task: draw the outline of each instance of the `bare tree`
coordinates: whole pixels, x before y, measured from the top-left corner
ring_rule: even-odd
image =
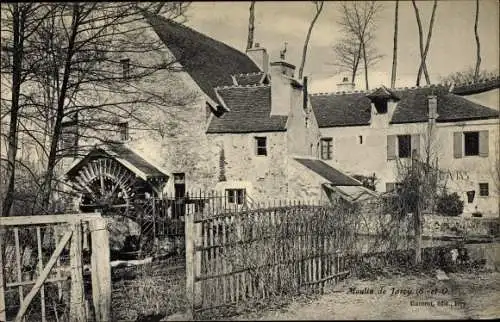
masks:
[[[420,87],[420,81],[422,73],[423,72],[428,86],[430,84],[430,80],[425,60],[427,56],[430,44],[436,9],[437,7],[437,0],[434,1],[429,28],[427,36],[425,48],[424,49],[423,42],[423,36],[422,25],[418,8],[414,0],[412,2],[415,12],[418,28],[421,59],[417,76],[416,85]]]
[[[35,62],[29,71],[31,83],[22,94],[28,101],[26,109],[18,123],[21,130],[42,152],[45,164],[43,178],[40,183],[40,208],[48,212],[52,192],[55,188],[56,166],[68,152],[62,141],[67,133],[66,124],[68,118],[76,122],[76,135],[89,145],[109,142],[109,135],[102,135],[103,131],[112,131],[122,118],[127,118],[145,130],[155,130],[155,123],[144,115],[144,107],[158,108],[158,112],[173,113],[164,107],[174,107],[185,103],[188,93],[183,97],[164,90],[156,91],[154,87],[149,85],[153,76],[163,71],[172,74],[179,70],[175,59],[165,54],[163,42],[156,37],[148,38],[144,34],[149,27],[144,18],[149,15],[147,6],[140,7],[135,3],[124,4],[104,3],[76,3],[72,4],[43,4],[52,11],[52,15],[41,20],[40,27],[29,42],[33,50],[25,60]],[[155,10],[170,18],[182,17],[187,7],[182,5],[167,5]],[[86,145],[81,144],[79,152],[84,153]]]
[[[474,29],[476,44],[476,62],[474,76],[474,81],[477,81],[479,76],[481,60],[480,49],[480,43],[478,31],[478,27],[479,7],[479,0],[476,0],[476,5],[475,18]]]
[[[370,53],[368,42],[374,38],[374,32],[376,28],[375,21],[377,14],[380,11],[381,7],[376,1],[365,1],[361,2],[356,1],[352,2],[341,2],[342,16],[339,22],[340,25],[346,34],[357,39],[360,47],[360,54],[362,58],[364,67],[365,81],[366,89],[369,89],[368,76],[368,69],[370,62],[369,56],[374,53],[376,53],[376,51],[372,49],[372,53]]]
[[[446,76],[441,78],[441,84],[453,84],[470,83],[476,81],[493,78],[499,76],[499,70],[486,70],[484,69],[479,71],[476,77],[476,72],[474,68],[470,67],[463,71],[458,71]]]
[[[394,26],[394,30],[393,51],[392,69],[391,76],[391,88],[395,87],[396,78],[397,66],[397,53],[398,33],[398,12],[399,0],[395,0],[395,11]]]
[[[304,68],[306,60],[308,45],[312,31],[313,28],[318,18],[322,11],[324,5],[324,1],[313,1],[313,2],[315,6],[315,14],[312,20],[307,33],[303,48],[301,63],[300,65],[298,77],[300,79],[302,79],[303,73]]]
[[[336,67],[337,72],[349,72],[351,80],[351,83],[354,83],[356,78],[359,73],[359,65],[362,60],[362,46],[358,39],[350,34],[351,38],[344,38],[334,45],[333,49],[335,60],[330,64]],[[374,48],[371,35],[367,34],[365,39],[366,55],[368,61],[367,66],[370,67],[376,65],[383,56],[377,52],[376,48]]]
[[[45,18],[45,16],[40,16],[42,5],[30,3],[24,4],[14,3],[2,7],[2,19],[2,62],[1,67],[2,71],[10,74],[11,87],[10,92],[10,103],[2,98],[2,120],[8,113],[9,119],[8,124],[9,130],[7,136],[8,147],[7,150],[7,158],[2,158],[2,161],[7,161],[5,174],[8,179],[4,193],[2,208],[2,216],[8,216],[11,209],[14,197],[14,191],[16,163],[16,157],[18,149],[18,135],[19,119],[25,100],[21,88],[28,78],[29,63],[25,58],[29,45],[26,44],[36,31],[40,24],[40,20]]]
[[[255,8],[255,1],[251,1],[251,3],[249,9],[249,20],[248,31],[247,46],[246,48],[247,50],[253,47],[254,37],[254,32]]]

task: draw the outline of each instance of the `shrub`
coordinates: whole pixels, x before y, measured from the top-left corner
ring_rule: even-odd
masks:
[[[447,216],[456,216],[460,215],[463,211],[464,203],[456,192],[449,194],[445,192],[445,193],[438,198],[437,205],[437,211],[441,214]]]

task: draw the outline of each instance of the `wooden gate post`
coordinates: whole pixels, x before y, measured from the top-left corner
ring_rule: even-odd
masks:
[[[82,255],[82,225],[80,220],[77,220],[71,227],[73,234],[71,241],[70,250],[71,279],[70,312],[70,320],[75,322],[86,321],[85,299],[84,290]]]
[[[109,239],[106,220],[103,218],[97,218],[89,220],[89,229],[91,233],[91,272],[93,305],[94,305],[96,321],[111,321],[111,273],[110,260]]]

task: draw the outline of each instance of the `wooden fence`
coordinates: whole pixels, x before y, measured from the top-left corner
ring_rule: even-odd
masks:
[[[98,214],[75,214],[36,216],[20,216],[0,218],[0,321],[52,321],[56,320],[85,321],[89,320],[106,321],[110,320],[111,288],[111,278],[109,260],[109,245],[106,221]],[[90,289],[85,285],[83,275],[85,267],[91,274],[91,299],[86,299]],[[89,305],[90,300],[93,305]],[[85,261],[89,262],[86,266]]]
[[[349,274],[344,254],[345,247],[351,243],[353,237],[349,211],[332,207],[295,204],[288,204],[271,207],[217,214],[209,217],[195,214],[186,216],[186,263],[188,311],[192,318],[199,312],[224,306],[229,306],[243,301],[266,298],[282,294],[289,294],[307,291],[322,292],[325,285],[333,283]]]

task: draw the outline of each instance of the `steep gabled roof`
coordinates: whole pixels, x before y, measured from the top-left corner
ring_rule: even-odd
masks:
[[[307,168],[329,181],[332,186],[361,186],[361,183],[353,178],[341,172],[322,161],[317,159],[295,158],[295,160]]]
[[[438,115],[437,122],[446,122],[472,120],[494,118],[498,118],[500,112],[472,102],[462,97],[449,92],[448,88],[444,86],[431,86],[429,87],[399,89],[391,90],[394,95],[400,98],[391,120],[391,124],[423,122],[427,121],[428,101],[428,96],[433,95],[437,95],[437,111]],[[311,95],[311,102],[318,121],[319,127],[332,127],[370,125],[371,109],[370,100],[365,92],[354,92],[352,93],[338,93]]]
[[[206,133],[238,133],[261,132],[267,132],[286,131],[287,116],[270,116],[271,110],[271,89],[269,85],[261,85],[259,86],[236,86],[232,87],[218,88],[217,92],[230,110],[219,117],[213,116]]]
[[[198,32],[190,28],[177,23],[158,15],[148,13],[144,13],[145,17],[154,30],[173,54],[178,61],[203,91],[207,95],[216,102],[218,101],[214,88],[220,86],[224,86],[233,85],[231,75],[246,73],[256,73],[261,71],[248,56],[241,52],[223,43]]]

